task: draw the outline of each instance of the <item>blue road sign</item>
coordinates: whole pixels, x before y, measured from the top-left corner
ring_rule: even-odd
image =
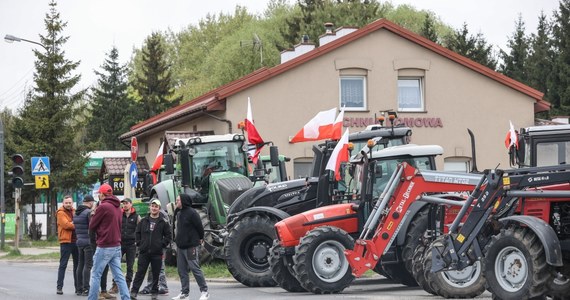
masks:
[[[31,170],[32,175],[36,176],[37,175],[50,175],[50,166],[49,157],[31,157],[31,166],[32,172]]]
[[[130,172],[130,183],[132,188],[136,187],[136,186],[138,179],[138,173],[135,161],[131,163],[129,174]]]

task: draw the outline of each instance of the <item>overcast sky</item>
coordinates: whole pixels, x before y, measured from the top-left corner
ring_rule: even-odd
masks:
[[[82,74],[81,87],[89,87],[97,80],[93,70],[98,70],[113,45],[119,49],[119,57],[122,62],[126,62],[130,59],[133,47],[140,48],[145,38],[154,31],[163,31],[169,29],[177,32],[205,17],[208,13],[233,12],[236,5],[246,6],[250,12],[262,14],[270,0],[209,0],[205,1],[191,0],[58,0],[58,9],[61,19],[68,23],[62,34],[70,37],[65,46],[66,58],[73,61],[82,61],[76,73]],[[466,22],[471,33],[482,32],[489,42],[505,49],[506,41],[514,30],[514,24],[520,12],[526,25],[527,33],[535,32],[539,13],[542,9],[549,18],[558,7],[558,0],[415,0],[392,0],[393,4],[410,4],[419,9],[431,10],[443,21],[456,28]],[[14,109],[22,105],[24,88],[33,84],[34,60],[32,49],[42,47],[27,43],[7,43],[0,40],[0,109],[6,107]],[[7,34],[39,42],[39,34],[45,34],[44,19],[49,7],[49,0],[0,0],[0,34],[2,38]]]

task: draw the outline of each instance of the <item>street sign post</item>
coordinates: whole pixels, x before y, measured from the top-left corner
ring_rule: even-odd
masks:
[[[131,164],[129,172],[130,178],[130,184],[133,189],[135,188],[138,180],[138,173],[136,163],[133,161]]]
[[[132,137],[131,140],[131,158],[134,163],[137,159],[138,153],[138,143],[136,137]]]

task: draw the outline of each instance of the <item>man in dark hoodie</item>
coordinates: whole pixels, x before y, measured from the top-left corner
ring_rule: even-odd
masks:
[[[181,283],[181,292],[177,297],[171,298],[174,300],[184,300],[189,299],[189,272],[192,272],[201,292],[200,300],[207,300],[209,297],[208,288],[202,271],[199,264],[199,246],[203,243],[204,235],[204,229],[199,214],[191,207],[192,203],[192,199],[190,195],[186,194],[180,194],[176,199],[176,210],[174,218],[175,234],[175,240],[177,248],[177,268]],[[198,192],[193,192],[193,197],[202,197]]]
[[[73,222],[75,226],[77,240],[76,244],[77,244],[79,254],[78,261],[78,265],[76,273],[78,284],[81,289],[78,294],[79,295],[88,296],[89,288],[90,274],[93,261],[93,252],[90,243],[90,239],[88,230],[89,228],[89,221],[91,213],[91,209],[94,204],[94,198],[90,195],[86,195],[83,200],[83,204],[78,206],[78,207],[73,218]]]
[[[145,274],[150,263],[152,275],[153,280],[151,290],[151,300],[158,300],[158,285],[159,275],[161,267],[163,250],[169,245],[172,239],[172,234],[169,224],[160,215],[161,202],[157,199],[153,199],[150,205],[150,214],[141,220],[136,229],[136,244],[139,249],[139,253],[137,270],[131,291],[131,299],[136,299],[140,287],[143,282]]]
[[[99,198],[101,201],[91,219],[89,223],[89,230],[94,231],[97,238],[96,242],[97,246],[94,256],[94,261],[92,270],[88,300],[97,300],[101,278],[104,268],[108,264],[119,289],[122,300],[131,300],[126,282],[121,269],[121,236],[122,212],[119,199],[113,195],[113,188],[108,184],[102,184],[99,190]]]

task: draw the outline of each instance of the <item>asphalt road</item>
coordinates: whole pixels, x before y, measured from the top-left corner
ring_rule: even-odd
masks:
[[[418,288],[411,288],[392,283],[381,277],[377,277],[369,279],[359,279],[341,294],[331,295],[314,295],[310,293],[289,293],[278,287],[270,288],[249,288],[230,280],[214,280],[208,283],[212,300],[219,299],[229,300],[240,299],[254,300],[269,299],[394,299],[402,300],[409,299],[443,299],[431,295]],[[71,261],[68,267],[64,287],[64,295],[56,295],[57,263],[33,262],[14,262],[0,261],[0,299],[40,299],[44,300],[57,299],[86,299],[86,297],[79,297],[74,294],[73,279],[71,272]],[[179,281],[169,280],[170,295],[158,297],[163,300],[170,299],[178,294],[180,287]],[[199,292],[196,283],[191,281],[191,299],[199,299]],[[477,299],[491,299],[490,294],[486,292]],[[139,295],[139,299],[151,299],[145,295]]]

